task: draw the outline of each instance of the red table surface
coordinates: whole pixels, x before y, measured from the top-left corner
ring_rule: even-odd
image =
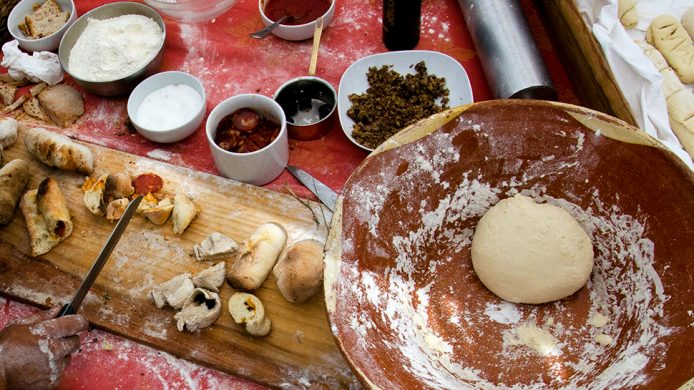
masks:
[[[207,112],[227,97],[243,93],[259,93],[270,97],[286,80],[307,74],[312,40],[297,42],[284,41],[271,35],[263,40],[251,39],[248,34],[263,27],[258,12],[257,1],[240,0],[230,10],[210,21],[184,24],[164,16],[167,32],[162,71],[177,70],[189,72],[201,80],[207,92]],[[107,332],[95,330],[82,335],[82,348],[73,357],[59,384],[59,389],[184,389],[191,388],[248,389],[260,386],[215,370],[197,365]],[[173,144],[157,144],[128,131],[125,125],[127,97],[103,98],[83,92],[86,112],[75,125],[63,131],[73,138],[217,175],[203,126],[187,139]],[[323,31],[316,74],[337,88],[342,74],[351,63],[365,56],[386,51],[381,39],[381,2],[374,0],[351,1],[337,0],[334,19]],[[438,51],[450,55],[462,64],[469,76],[475,102],[492,98],[480,63],[456,0],[424,0],[422,7],[421,37],[416,49]],[[323,138],[312,141],[290,141],[289,163],[303,168],[339,193],[348,176],[368,154],[349,142],[336,119],[334,128]],[[561,101],[575,104],[579,101],[531,1],[522,0],[521,4]],[[38,309],[9,299],[0,298],[0,328],[13,319]],[[302,197],[314,197],[286,171],[266,187],[272,190],[284,192],[292,191]],[[76,0],[78,16],[108,1],[99,0]]]

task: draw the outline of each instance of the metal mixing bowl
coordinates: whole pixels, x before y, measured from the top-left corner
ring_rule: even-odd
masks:
[[[80,85],[89,92],[103,96],[116,96],[128,93],[141,81],[158,70],[162,61],[164,43],[166,39],[166,28],[161,16],[153,9],[145,5],[132,2],[118,2],[101,6],[83,15],[67,30],[60,43],[59,50],[59,58],[63,69]],[[130,14],[139,14],[150,18],[156,22],[163,31],[164,38],[155,56],[143,67],[124,77],[108,81],[93,81],[81,79],[70,72],[68,65],[71,51],[79,37],[86,27],[89,19],[97,19],[101,20]]]

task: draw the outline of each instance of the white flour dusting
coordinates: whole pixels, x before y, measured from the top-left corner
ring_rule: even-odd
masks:
[[[48,339],[40,339],[38,342],[39,350],[44,353],[47,357],[49,366],[50,374],[49,378],[50,384],[56,384],[59,378],[60,378],[60,374],[61,370],[57,366],[53,353],[50,349],[48,345]]]
[[[353,203],[352,223],[367,227],[370,252],[387,251],[379,247],[383,210],[396,199],[422,198],[419,208],[409,208],[401,211],[419,216],[419,225],[405,234],[395,233],[392,239],[395,263],[376,274],[368,269],[357,271],[357,267],[343,267],[341,276],[350,281],[349,297],[363,309],[340,313],[363,344],[354,352],[362,362],[373,361],[369,351],[384,347],[399,352],[404,369],[431,388],[547,388],[576,388],[584,385],[587,378],[591,378],[591,386],[598,388],[617,388],[649,383],[642,370],[648,363],[659,367],[666,346],[661,339],[674,331],[659,324],[668,297],[654,266],[654,243],[644,235],[644,220],[638,215],[628,215],[615,205],[608,207],[597,190],[592,190],[592,205],[584,209],[571,201],[574,195],[568,193],[565,200],[546,195],[546,188],[532,183],[548,171],[537,164],[522,175],[493,187],[483,177],[464,172],[460,183],[435,204],[429,204],[425,194],[436,186],[448,188],[443,176],[446,164],[459,159],[450,134],[436,132],[429,136],[432,147],[422,148],[385,163],[378,179],[362,180],[349,189],[344,199],[360,199]],[[422,281],[422,269],[433,270],[455,260],[455,254],[470,248],[473,229],[460,227],[459,222],[480,217],[496,202],[519,192],[541,203],[551,203],[566,209],[584,228],[593,241],[596,265],[589,283],[589,315],[583,318],[566,309],[561,301],[545,306],[517,305],[501,301],[482,306],[483,315],[466,304],[464,296],[445,302],[432,302],[431,292],[440,288],[432,276],[427,283]],[[497,333],[498,355],[510,367],[544,356],[553,356],[551,382],[539,375],[529,383],[503,383],[503,371],[499,381],[491,382],[476,365],[458,358],[459,348],[474,348],[480,340],[495,336],[480,331],[490,324],[501,330]],[[544,160],[555,175],[577,166],[576,154],[584,148],[585,134],[570,135],[577,140],[571,155]],[[442,311],[451,312],[447,323],[455,326],[456,332],[441,333],[435,315]],[[343,257],[358,259],[354,243],[348,238],[342,240]],[[451,251],[426,258],[427,248],[437,240]],[[634,335],[622,334],[620,326],[628,320],[637,323]],[[370,338],[382,326],[387,326],[395,334],[380,338]],[[374,319],[363,307],[373,307],[377,315]],[[372,374],[380,368],[375,363],[367,368]],[[596,367],[603,367],[607,361],[609,367],[596,374]],[[399,170],[405,162],[410,165],[403,173]],[[383,346],[373,344],[371,340],[382,342]],[[460,290],[450,289],[451,293],[459,294]],[[570,376],[563,374],[567,370],[574,373]],[[480,133],[477,140],[486,138]]]

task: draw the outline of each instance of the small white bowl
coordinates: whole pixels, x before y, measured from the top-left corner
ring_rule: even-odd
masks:
[[[133,91],[129,97],[127,105],[127,111],[133,125],[142,136],[150,140],[161,143],[168,143],[180,141],[194,133],[201,125],[204,118],[207,106],[205,89],[200,81],[196,78],[188,73],[176,71],[169,71],[156,74],[142,81]],[[202,100],[202,104],[193,117],[176,127],[165,130],[156,130],[144,127],[141,123],[138,122],[137,113],[140,106],[146,97],[152,92],[169,85],[176,85],[179,84],[184,84],[189,86],[199,93]]]
[[[170,0],[144,0],[144,2],[161,13],[179,21],[192,22],[210,20],[220,15],[228,10],[236,4],[237,0],[178,0],[173,2]]]
[[[223,176],[254,185],[260,186],[268,183],[280,175],[287,165],[288,161],[288,138],[285,114],[279,104],[272,99],[263,95],[255,94],[242,94],[228,98],[217,105],[209,115],[206,124],[206,133],[215,163],[219,171]],[[262,149],[253,152],[243,153],[230,152],[219,147],[214,140],[218,126],[221,120],[241,108],[251,108],[261,115],[280,125],[280,131],[277,137],[268,145]]]
[[[316,20],[311,21],[311,22],[299,25],[291,25],[281,24],[272,30],[272,34],[273,34],[283,39],[294,41],[305,40],[313,37],[316,21]],[[265,14],[265,5],[267,2],[273,0],[259,0],[258,5],[261,18],[266,27],[275,22]],[[332,0],[328,9],[322,16],[323,22],[323,28],[326,28],[330,23],[333,17],[335,9],[335,0]]]
[[[30,39],[25,36],[18,26],[24,19],[28,15],[32,13],[34,5],[44,3],[40,0],[22,0],[13,8],[8,17],[7,22],[7,28],[13,38],[18,40],[20,47],[28,51],[55,51],[59,46],[62,37],[72,23],[77,20],[77,14],[75,5],[73,0],[56,0],[62,10],[71,12],[68,21],[57,31],[49,36],[37,39]]]

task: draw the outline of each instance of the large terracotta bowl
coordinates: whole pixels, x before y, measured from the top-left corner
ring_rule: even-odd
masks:
[[[553,103],[526,101],[495,101],[454,108],[403,131],[374,151],[348,180],[337,207],[327,245],[325,283],[328,316],[337,344],[362,382],[369,387],[388,389],[451,388],[633,388],[676,389],[694,376],[694,174],[654,139],[614,118],[579,107]],[[588,284],[567,299],[542,305],[511,304],[500,299],[482,285],[471,266],[470,245],[478,219],[495,203],[518,192],[563,207],[575,217],[592,239],[596,263]]]

